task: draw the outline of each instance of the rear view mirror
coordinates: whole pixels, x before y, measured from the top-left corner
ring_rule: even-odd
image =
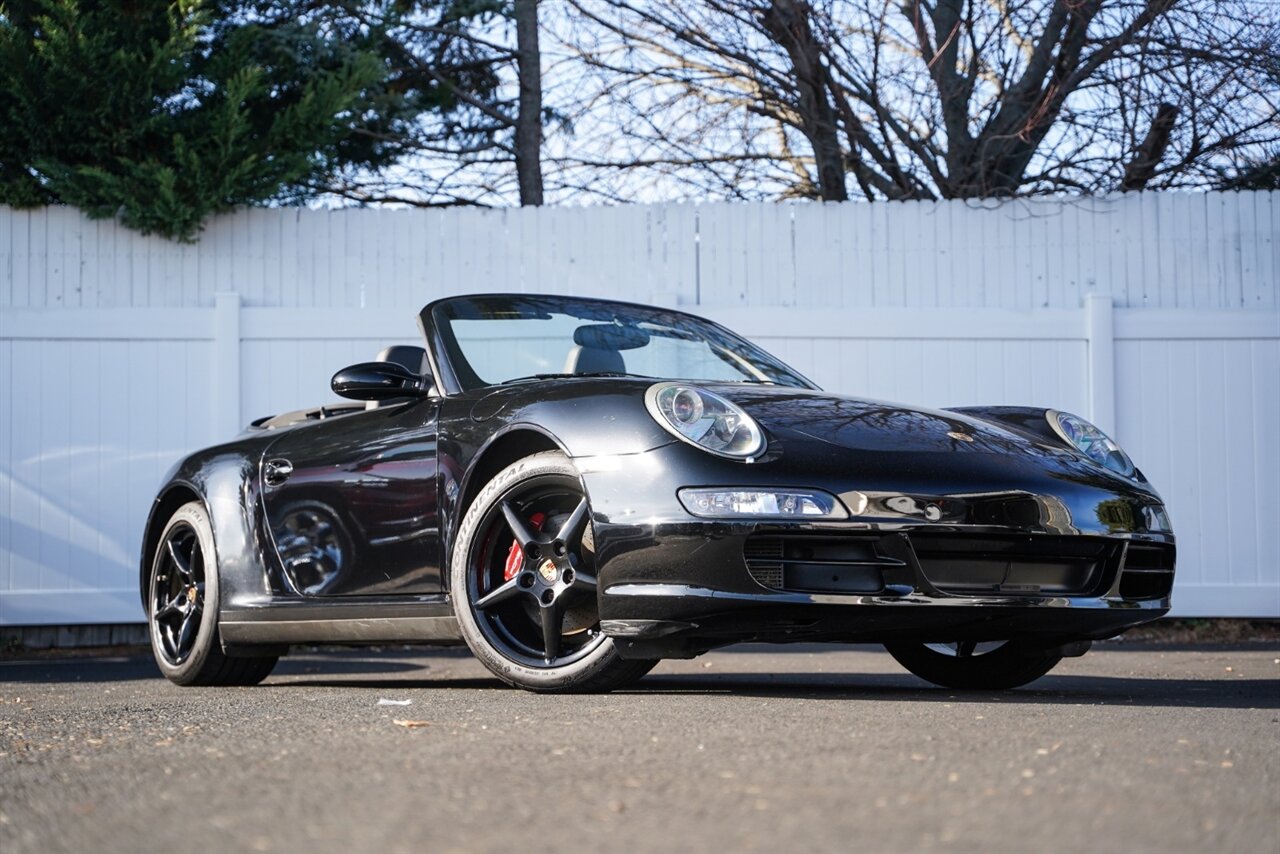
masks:
[[[331,381],[331,388],[339,396],[355,400],[378,401],[396,398],[428,396],[431,383],[396,362],[367,362],[349,366],[335,373]]]
[[[644,347],[650,342],[650,335],[647,331],[634,326],[615,324],[590,324],[577,327],[572,335],[576,345],[595,349],[620,351]]]

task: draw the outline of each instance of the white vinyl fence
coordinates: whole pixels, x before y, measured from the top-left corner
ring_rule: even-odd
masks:
[[[415,341],[417,308],[445,294],[504,291],[598,295],[687,308],[744,332],[830,390],[927,405],[1024,404],[1065,409],[1089,417],[1117,437],[1165,496],[1180,540],[1175,610],[1184,616],[1280,616],[1280,193],[1232,193],[1004,203],[734,204],[483,210],[249,210],[212,221],[196,246],[148,238],[60,207],[0,214],[0,626],[140,621],[136,561],[144,517],[163,472],[187,451],[233,436],[250,418],[333,399],[326,382],[336,367],[370,358],[385,344]]]

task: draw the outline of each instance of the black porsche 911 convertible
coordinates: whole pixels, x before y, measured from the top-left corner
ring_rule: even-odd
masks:
[[[526,295],[444,298],[425,307],[418,318],[426,347],[396,346],[332,376],[333,391],[355,401],[260,419],[233,441],[189,455],[167,475],[146,524],[139,579],[156,659],[165,676],[180,685],[253,684],[263,679],[292,644],[462,643],[509,684],[538,691],[605,691],[636,681],[663,658],[688,658],[734,642],[877,642],[918,677],[952,688],[1009,688],[1032,681],[1089,644],[1166,614],[1174,576],[1175,540],[1160,498],[1122,450],[1097,428],[1070,413],[1018,407],[975,407],[938,411],[824,393],[791,368],[721,326],[677,311],[595,299]]]

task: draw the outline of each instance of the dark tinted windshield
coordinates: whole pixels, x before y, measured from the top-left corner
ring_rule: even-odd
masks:
[[[443,301],[432,307],[432,318],[457,379],[464,390],[543,376],[564,375],[594,376],[633,375],[661,379],[769,383],[800,387],[812,387],[802,376],[751,343],[711,323],[681,313],[621,303],[576,298],[510,295],[506,296],[461,297]]]

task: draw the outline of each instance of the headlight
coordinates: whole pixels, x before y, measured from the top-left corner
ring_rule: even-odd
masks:
[[[723,488],[685,488],[678,491],[679,500],[686,510],[694,516],[724,518],[754,518],[761,517],[846,519],[849,513],[833,495],[815,490],[735,489]]]
[[[661,383],[651,386],[646,393],[646,405],[657,422],[676,437],[716,454],[730,458],[750,460],[763,452],[765,445],[763,431],[753,419],[733,403],[713,393],[693,386],[677,383]]]
[[[1135,466],[1125,452],[1110,438],[1097,427],[1077,416],[1067,413],[1050,410],[1045,414],[1049,424],[1062,439],[1099,465],[1127,477],[1134,477],[1136,472]]]

